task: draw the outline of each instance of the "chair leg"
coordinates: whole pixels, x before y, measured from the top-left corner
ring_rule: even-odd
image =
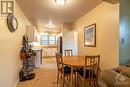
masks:
[[[74,75],[75,83],[75,87],[77,87],[77,82],[76,79],[77,81],[76,76],[76,72]]]
[[[98,81],[96,81],[96,87],[98,87]]]
[[[85,87],[85,80],[83,78],[83,87]]]
[[[69,76],[67,76],[67,80],[69,80]]]
[[[69,80],[71,81],[71,76],[69,76]]]
[[[65,78],[63,74],[63,79],[62,77],[63,81],[62,87],[64,87]]]
[[[59,82],[59,73],[58,71],[57,78],[57,85]]]
[[[91,86],[91,81],[90,82],[89,80],[88,85]]]
[[[63,76],[61,74],[60,78],[62,79]]]
[[[77,87],[78,87],[78,74],[76,74],[76,83]]]
[[[98,82],[96,81],[94,81],[94,87],[98,87]]]
[[[96,81],[94,81],[94,87],[96,87]]]

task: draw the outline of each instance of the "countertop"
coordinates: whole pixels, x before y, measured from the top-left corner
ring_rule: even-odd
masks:
[[[39,49],[46,48],[57,48],[59,46],[55,45],[38,45],[40,46],[35,46],[32,48],[39,48],[37,49],[41,48]]]

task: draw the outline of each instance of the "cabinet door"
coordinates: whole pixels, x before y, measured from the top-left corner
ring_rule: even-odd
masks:
[[[42,54],[42,58],[43,57],[47,56],[47,48],[43,48]]]
[[[52,53],[51,48],[43,48],[42,55],[43,53],[43,57],[47,57],[52,55]]]
[[[35,53],[36,51],[35,62],[35,67],[40,67],[40,66],[42,63],[42,50],[36,50]]]
[[[47,48],[47,56],[52,56],[52,53],[51,48]]]
[[[55,52],[57,52],[57,48],[52,48],[52,56],[55,56]]]
[[[43,48],[42,55],[44,57],[46,57],[55,56],[55,52],[57,52],[57,48]]]

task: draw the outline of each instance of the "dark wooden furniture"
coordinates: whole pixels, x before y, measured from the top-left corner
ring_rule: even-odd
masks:
[[[57,47],[58,45],[57,51],[62,54],[62,37],[59,37],[57,43]]]
[[[67,77],[71,75],[71,68],[64,65],[63,62],[62,55],[60,53],[56,53],[56,58],[58,71],[57,80],[57,85],[59,81],[59,74],[61,74],[63,81],[62,87],[64,87],[65,77]]]
[[[85,62],[85,56],[65,56],[64,55],[63,60],[64,65],[66,65],[70,67],[71,67],[71,87],[73,87],[73,76],[74,70],[72,69],[77,68],[82,68],[86,65],[84,64]],[[87,65],[90,66],[90,62],[87,62]],[[77,85],[77,80],[76,82],[76,87]],[[94,62],[94,64],[95,64],[95,63]]]
[[[66,49],[65,52],[65,56],[73,56],[72,49]]]
[[[83,87],[85,87],[85,81],[88,81],[90,86],[91,85],[93,84],[91,84],[93,81],[94,85],[93,83],[94,87],[98,87],[98,75],[99,69],[100,55],[95,55],[97,56],[85,56],[84,67],[84,68],[78,71],[78,77],[80,77],[83,81]]]

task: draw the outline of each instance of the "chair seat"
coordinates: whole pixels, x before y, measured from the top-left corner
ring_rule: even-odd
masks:
[[[70,74],[71,72],[71,68],[66,66],[64,68],[64,74]]]
[[[85,77],[86,79],[91,78],[96,78],[96,76],[94,72],[92,76],[92,71],[91,71],[88,69],[86,69],[86,76]],[[77,71],[79,75],[83,77],[84,73],[84,71],[85,70],[81,69]],[[89,71],[90,73],[90,78],[89,75]]]
[[[70,74],[71,72],[71,67],[65,66],[64,67],[64,73],[66,74]],[[76,68],[75,70],[74,68],[73,73],[77,72]]]

